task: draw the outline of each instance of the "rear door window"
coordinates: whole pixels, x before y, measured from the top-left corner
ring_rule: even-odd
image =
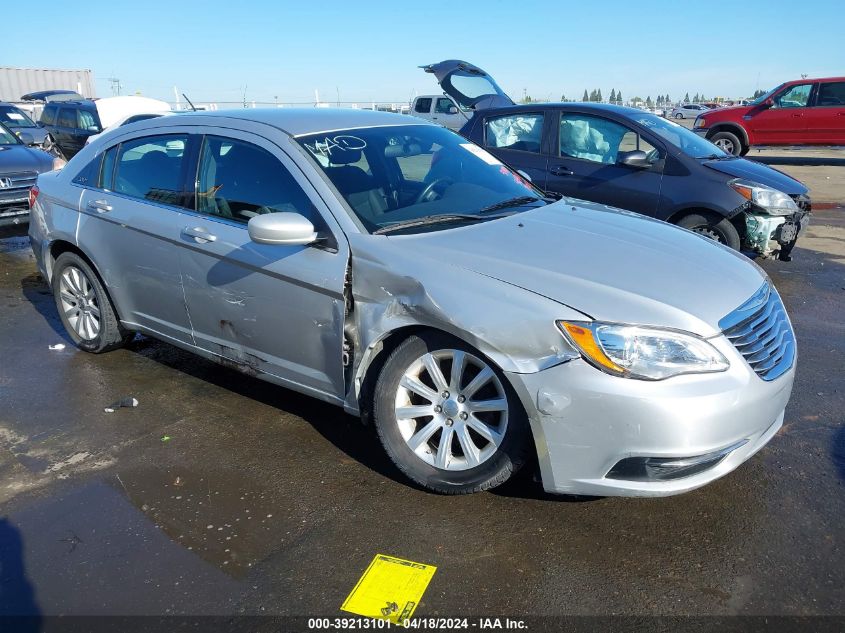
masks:
[[[125,195],[158,203],[177,206],[181,204],[182,196],[183,169],[185,162],[185,150],[188,139],[187,135],[161,135],[163,136],[145,137],[125,142],[120,145],[115,168],[112,190]],[[103,160],[104,168],[108,161]]]
[[[432,102],[432,98],[418,98],[415,107],[415,112],[422,113],[429,113],[431,109]]]
[[[845,82],[832,82],[830,83],[823,83],[820,85],[819,94],[817,101],[817,106],[822,106],[845,107]]]
[[[542,133],[544,117],[542,113],[520,113],[488,118],[485,123],[485,143],[487,147],[525,151],[539,154],[541,150]]]
[[[71,108],[63,108],[59,111],[57,125],[59,127],[63,127],[75,129],[77,126],[76,111]]]
[[[196,210],[201,213],[226,219],[245,224],[254,216],[277,212],[291,212],[301,214],[317,225],[319,220],[306,194],[279,160],[266,150],[247,142],[215,136],[206,136],[203,143],[198,170],[196,197]]]

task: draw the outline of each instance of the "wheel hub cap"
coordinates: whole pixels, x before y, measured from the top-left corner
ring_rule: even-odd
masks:
[[[482,464],[495,454],[504,438],[508,419],[508,402],[504,387],[494,371],[482,359],[461,350],[440,350],[424,355],[412,363],[401,378],[396,394],[395,413],[400,432],[411,451],[420,459],[434,467],[451,471],[467,470]]]
[[[77,335],[84,340],[93,340],[98,336],[100,329],[100,313],[94,288],[87,276],[78,267],[70,266],[62,270],[59,286],[61,309],[68,324]]]

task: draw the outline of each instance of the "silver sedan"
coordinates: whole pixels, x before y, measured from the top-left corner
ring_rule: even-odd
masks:
[[[326,109],[219,112],[159,118],[128,125],[84,148],[64,170],[39,177],[29,236],[42,274],[51,282],[59,315],[80,349],[97,354],[123,346],[139,331],[224,365],[337,405],[375,425],[386,452],[407,477],[433,491],[454,494],[485,490],[506,481],[522,464],[537,459],[545,490],[562,493],[649,496],[683,493],[728,473],[760,449],[780,428],[793,383],[796,355],[794,332],[775,288],[755,264],[699,235],[628,212],[576,200],[551,200],[484,150],[446,129],[398,114]]]

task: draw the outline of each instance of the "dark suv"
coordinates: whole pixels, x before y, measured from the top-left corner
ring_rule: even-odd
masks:
[[[102,127],[95,102],[69,91],[46,91],[24,95],[20,98],[25,101],[47,101],[38,123],[47,130],[48,136],[46,144],[56,154],[69,159],[84,147],[86,139],[90,136],[102,132]]]

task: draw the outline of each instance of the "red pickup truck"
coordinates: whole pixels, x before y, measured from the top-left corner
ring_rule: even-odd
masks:
[[[747,105],[709,110],[698,116],[694,124],[694,131],[710,140],[725,151],[734,155],[745,155],[752,145],[845,145],[845,77],[817,79],[802,79],[784,83]]]

